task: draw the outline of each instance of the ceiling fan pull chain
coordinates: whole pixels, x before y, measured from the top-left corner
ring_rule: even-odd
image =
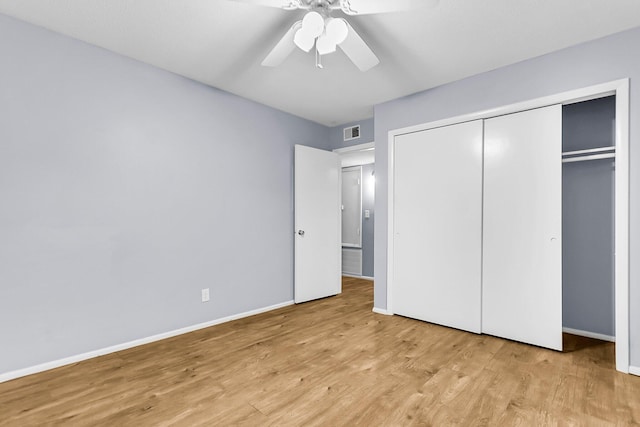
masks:
[[[316,59],[316,67],[320,69],[323,69],[323,67],[321,63],[321,56],[318,51],[317,47],[317,43],[316,45],[315,53]]]

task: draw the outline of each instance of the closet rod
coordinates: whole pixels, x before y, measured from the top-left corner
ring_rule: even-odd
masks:
[[[590,149],[579,150],[575,151],[563,152],[562,154],[563,156],[572,155],[577,155],[590,153],[594,153],[611,151],[615,151],[615,146],[608,146],[606,147],[602,147]]]
[[[607,153],[603,154],[597,154],[585,156],[575,157],[566,158],[562,159],[562,163],[576,162],[592,160],[610,158],[615,158],[615,153]]]

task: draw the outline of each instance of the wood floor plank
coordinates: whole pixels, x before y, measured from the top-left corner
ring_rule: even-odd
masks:
[[[328,426],[559,425],[631,426],[640,423],[640,378],[615,372],[614,344],[565,334],[565,352],[557,352],[489,336],[478,335],[398,316],[386,316],[372,313],[373,289],[371,281],[343,278],[343,294],[253,316],[0,384],[0,426],[186,426],[235,425],[258,426]]]

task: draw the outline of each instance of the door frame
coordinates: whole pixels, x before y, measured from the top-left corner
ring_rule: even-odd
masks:
[[[334,149],[331,151],[341,154],[357,151],[363,151],[371,149],[375,149],[375,142],[370,142],[366,143],[361,144],[344,147]]]
[[[394,158],[395,136],[481,119],[485,119],[557,104],[569,104],[616,95],[615,151],[615,229],[614,233],[615,243],[614,287],[615,291],[615,346],[616,368],[619,372],[629,373],[630,362],[629,345],[630,338],[629,317],[629,79],[626,78],[547,96],[486,110],[388,131],[388,175],[387,179],[388,191],[387,278],[387,314],[393,314],[394,233]]]

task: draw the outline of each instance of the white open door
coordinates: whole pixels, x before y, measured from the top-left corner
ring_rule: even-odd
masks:
[[[298,303],[339,294],[341,290],[341,170],[339,154],[299,145],[295,145],[295,268],[294,301]]]
[[[561,228],[562,214],[561,181],[562,111],[560,105],[556,105],[485,120],[484,206],[483,219],[483,265],[482,332],[531,344],[558,350],[562,350],[562,277]]]

